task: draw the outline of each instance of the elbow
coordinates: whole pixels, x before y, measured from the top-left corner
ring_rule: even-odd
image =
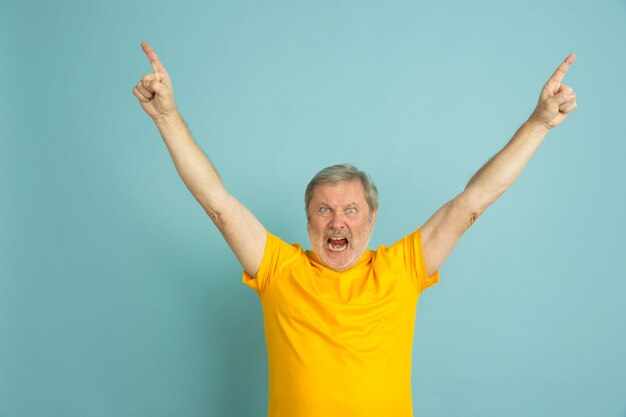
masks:
[[[207,214],[216,226],[221,229],[224,214],[232,211],[236,205],[234,198],[225,192],[209,198],[199,199],[201,205]]]
[[[219,223],[220,217],[218,213],[218,212],[205,208],[205,211],[214,224],[219,228]]]
[[[201,204],[205,212],[211,220],[218,228],[219,229],[220,227],[221,215],[219,211],[211,207],[204,204]]]
[[[478,213],[471,213],[469,218],[468,223],[467,229],[473,225],[478,218],[480,214]]]
[[[455,198],[455,210],[459,212],[464,220],[464,225],[466,230],[470,228],[482,214],[484,212],[488,205],[485,200],[480,198],[480,196],[468,192],[464,192]]]

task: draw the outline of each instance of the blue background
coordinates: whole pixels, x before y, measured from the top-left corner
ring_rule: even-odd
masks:
[[[473,174],[507,142],[534,109],[541,87],[570,51],[579,56],[563,81],[577,93],[578,109],[548,137],[515,184],[465,234],[441,270],[441,282],[423,293],[418,306],[413,354],[414,416],[626,416],[626,277],[623,268],[626,230],[624,113],[626,49],[626,1],[423,2],[395,1],[141,2],[20,2],[0,1],[0,417],[62,416],[265,416],[267,408],[267,362],[261,305],[255,293],[241,282],[241,268],[208,217],[183,184],[153,123],[142,111],[130,89],[151,68],[140,47],[142,39],[151,42],[172,77],[177,104],[198,143],[213,160],[230,192],[250,208],[267,228],[287,241],[308,244],[303,206],[304,186],[321,167],[348,161],[371,174],[380,190],[381,207],[370,247],[392,243],[424,223],[440,206],[460,192]]]

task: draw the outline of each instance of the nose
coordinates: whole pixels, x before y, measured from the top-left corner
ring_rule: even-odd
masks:
[[[335,229],[345,229],[346,225],[344,215],[342,211],[336,210],[338,211],[334,211],[332,217],[330,221],[330,225]]]

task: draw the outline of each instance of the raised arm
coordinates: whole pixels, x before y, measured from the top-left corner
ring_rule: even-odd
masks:
[[[507,145],[492,158],[471,178],[464,191],[441,207],[422,227],[421,234],[424,257],[429,275],[438,270],[452,250],[462,235],[491,204],[506,191],[520,174],[542,142],[549,130],[563,122],[570,112],[576,108],[576,97],[572,89],[561,82],[570,65],[574,62],[576,56],[572,52],[557,69],[544,86],[541,92],[537,106],[527,121],[521,126]]]
[[[255,276],[262,261],[266,239],[266,230],[251,212],[227,192],[211,162],[195,142],[182,118],[178,112],[174,101],[173,90],[170,77],[156,54],[147,43],[143,42],[141,46],[152,66],[153,72],[145,75],[132,90],[145,112],[152,118],[160,133],[182,180],[216,225],[243,267],[251,276]]]

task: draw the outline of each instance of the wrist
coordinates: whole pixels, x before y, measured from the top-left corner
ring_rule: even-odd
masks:
[[[545,135],[551,128],[551,126],[547,125],[547,124],[537,120],[532,117],[531,117],[523,124],[525,125],[532,129],[532,130]]]
[[[179,124],[182,120],[182,116],[179,114],[177,109],[174,109],[171,113],[160,115],[152,119],[159,130],[160,130],[172,127],[177,124]]]

